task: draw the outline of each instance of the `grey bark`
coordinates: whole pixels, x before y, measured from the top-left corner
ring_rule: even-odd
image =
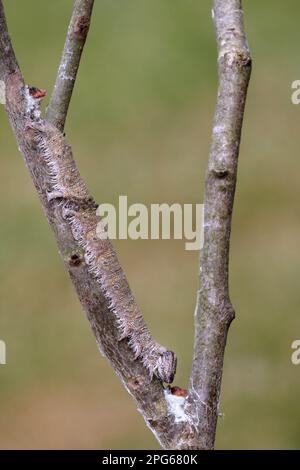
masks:
[[[229,248],[231,228],[231,222],[237,175],[238,159],[246,95],[251,71],[251,58],[244,30],[241,0],[215,0],[213,14],[216,30],[218,49],[219,84],[212,136],[212,140],[206,179],[204,199],[204,245],[200,255],[200,288],[198,292],[195,322],[195,339],[193,365],[189,391],[189,401],[196,404],[199,422],[197,430],[197,440],[202,448],[213,448],[218,415],[224,353],[228,329],[235,315],[229,296],[228,278]]]
[[[72,196],[74,175],[79,181],[78,188],[82,191],[81,179],[75,164],[68,155],[70,148],[65,142],[63,134],[50,123],[38,117],[38,102],[36,106],[22,75],[15,56],[7,29],[2,0],[0,2],[0,77],[5,82],[6,98],[6,110],[19,147],[57,241],[59,250],[89,321],[101,353],[108,359],[127,390],[133,397],[147,424],[155,434],[163,447],[170,448],[175,446],[173,439],[173,428],[174,416],[170,414],[162,381],[155,375],[151,377],[148,369],[142,360],[136,358],[127,338],[120,339],[120,328],[113,306],[104,289],[90,268],[88,260],[86,245],[91,245],[95,236],[95,226],[99,221],[96,215],[96,206],[89,193]],[[128,290],[127,297],[131,294],[124,275],[109,241],[95,241],[95,250],[100,249],[94,255],[100,258],[103,253],[106,262],[113,260],[113,282],[115,273]],[[57,181],[53,181],[53,174],[50,169],[58,165],[59,156],[63,166],[65,157],[69,158],[65,175],[60,176],[61,183],[70,193],[54,195]],[[86,238],[82,241],[75,236],[70,216],[65,214],[67,207],[73,219],[81,221],[80,231]],[[45,148],[50,149],[50,153],[44,152]],[[41,138],[42,145],[38,145]]]
[[[80,176],[70,149],[62,134],[83,45],[75,44],[76,55],[66,55],[74,31],[74,22],[81,7],[89,8],[89,22],[93,2],[75,1],[75,7],[68,32],[65,49],[46,120],[40,119],[36,90],[32,93],[25,83],[15,57],[7,29],[2,1],[0,0],[0,78],[6,85],[6,110],[18,143],[49,222],[54,232],[60,252],[96,338],[100,350],[109,361],[136,403],[146,422],[164,448],[169,449],[211,449],[214,445],[224,354],[227,332],[234,315],[228,292],[228,266],[231,219],[236,181],[237,163],[245,101],[251,66],[251,61],[243,27],[241,2],[237,0],[214,0],[214,14],[219,50],[219,89],[205,191],[205,230],[204,247],[201,253],[200,272],[201,287],[198,293],[193,367],[188,392],[178,388],[167,389],[162,380],[172,381],[175,370],[175,355],[155,342],[146,328],[110,242],[96,240],[95,227],[98,221],[95,213],[96,205]],[[61,80],[62,72],[73,73],[74,81]],[[130,329],[121,323],[125,317]],[[180,413],[175,411],[174,404],[179,404]],[[66,71],[65,63],[71,68]]]

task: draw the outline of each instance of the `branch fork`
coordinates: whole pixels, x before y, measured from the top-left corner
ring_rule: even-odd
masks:
[[[6,109],[11,125],[49,222],[54,232],[60,252],[95,336],[100,351],[108,359],[127,390],[133,397],[147,424],[165,449],[210,449],[214,447],[225,346],[229,326],[235,314],[229,297],[228,280],[229,244],[239,148],[246,95],[251,69],[251,60],[243,25],[243,12],[240,0],[215,0],[213,14],[216,30],[219,53],[219,88],[205,188],[205,211],[204,244],[200,259],[200,287],[198,292],[195,320],[196,330],[192,371],[188,390],[164,385],[173,381],[176,369],[176,357],[173,352],[155,342],[145,324],[110,241],[100,239],[95,235],[99,219],[96,215],[96,205],[77,169],[71,149],[65,140],[63,131],[83,49],[89,29],[94,0],[75,0],[66,40],[53,92],[44,119],[40,116],[40,103],[46,94],[45,90],[26,86],[12,47],[4,14],[3,4],[0,0],[0,79],[5,83]]]

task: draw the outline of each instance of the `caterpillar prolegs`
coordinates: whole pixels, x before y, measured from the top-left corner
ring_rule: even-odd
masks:
[[[113,247],[110,241],[99,236],[99,226],[101,231],[101,220],[96,214],[97,205],[91,197],[85,184],[80,175],[75,163],[71,149],[65,140],[64,135],[52,125],[40,119],[37,121],[32,119],[29,125],[33,132],[39,154],[43,157],[46,163],[44,180],[48,200],[60,205],[62,218],[69,224],[74,238],[84,253],[84,259],[89,271],[99,284],[101,291],[106,299],[108,308],[115,316],[119,331],[119,340],[127,339],[128,343],[134,354],[135,359],[140,359],[149,372],[151,380],[155,374],[162,382],[170,383],[173,381],[176,370],[176,357],[174,353],[157,343],[153,338],[143,318],[129,287],[126,277],[119,263]]]

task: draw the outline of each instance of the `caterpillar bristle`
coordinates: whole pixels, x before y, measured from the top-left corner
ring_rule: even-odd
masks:
[[[155,374],[160,380],[168,382],[174,377],[176,366],[176,359],[173,353],[157,343],[152,337],[147,327],[131,292],[126,278],[120,266],[115,252],[110,241],[106,238],[100,239],[96,232],[100,220],[96,213],[96,204],[90,195],[78,171],[70,148],[66,143],[63,135],[53,125],[41,120],[34,124],[34,133],[39,152],[46,164],[45,176],[46,194],[49,202],[56,203],[61,210],[62,217],[70,226],[73,237],[84,253],[84,258],[88,271],[99,284],[101,291],[107,302],[107,308],[115,316],[120,341],[127,339],[135,360],[140,359],[147,370],[151,381]]]

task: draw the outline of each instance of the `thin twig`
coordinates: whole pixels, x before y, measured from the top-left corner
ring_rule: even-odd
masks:
[[[84,46],[86,40],[90,25],[94,2],[94,0],[75,0],[72,14],[68,30],[64,48],[53,92],[48,106],[46,112],[46,120],[51,123],[60,130],[63,131],[72,94]]]
[[[195,323],[196,332],[193,362],[189,393],[190,406],[194,414],[199,417],[196,439],[200,448],[208,449],[213,448],[214,444],[218,412],[224,353],[228,329],[235,314],[229,297],[228,280],[229,247],[232,215],[237,174],[238,157],[246,96],[251,70],[251,58],[244,30],[241,0],[215,0],[213,12],[218,45],[219,85],[205,189],[204,244],[200,258],[200,288],[198,294]]]

